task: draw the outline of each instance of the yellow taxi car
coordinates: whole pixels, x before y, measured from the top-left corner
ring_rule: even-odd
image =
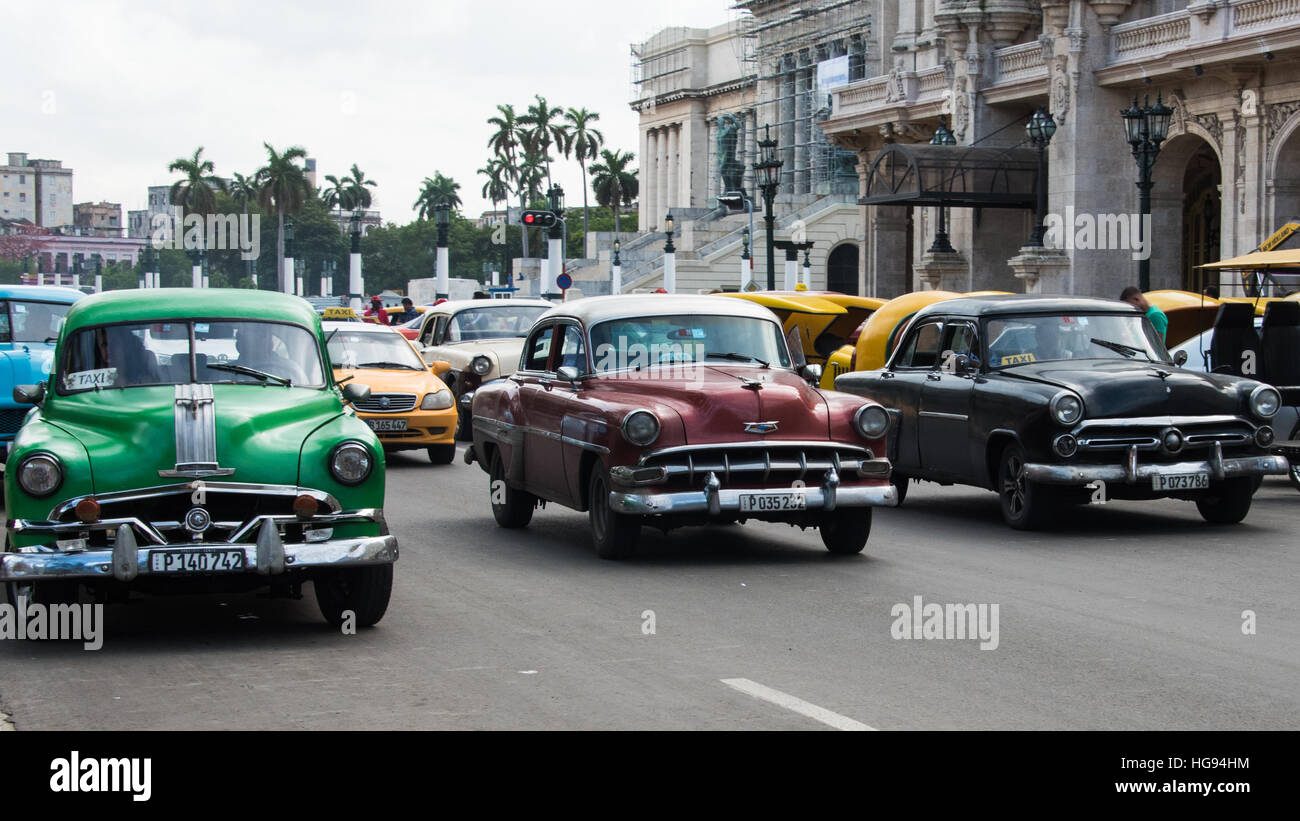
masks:
[[[798,331],[806,361],[811,364],[824,365],[831,354],[838,348],[879,308],[888,301],[883,299],[850,295],[837,292],[801,290],[797,291],[765,291],[726,293],[720,295],[752,301],[772,310],[779,318],[787,335],[794,329]]]
[[[438,376],[450,368],[449,362],[437,361],[427,365],[409,341],[393,328],[361,322],[323,322],[323,327],[336,382],[351,380],[370,388],[369,397],[352,402],[358,417],[375,431],[385,451],[425,449],[433,464],[450,464],[455,456],[455,433],[458,415],[453,396]]]
[[[882,367],[908,320],[921,308],[938,301],[960,297],[961,293],[939,290],[911,292],[885,302],[874,311],[864,324],[851,335],[848,341],[829,356],[819,386],[825,389],[833,389],[835,377],[851,371],[876,369]]]

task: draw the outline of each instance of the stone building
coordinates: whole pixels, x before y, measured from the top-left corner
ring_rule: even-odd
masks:
[[[998,150],[1022,159],[1027,148],[1025,122],[1042,105],[1059,126],[1046,151],[1048,212],[1062,229],[1046,252],[1023,252],[1036,221],[1033,208],[952,208],[948,224],[954,254],[933,253],[939,206],[908,206],[904,197],[872,196],[859,215],[865,239],[859,274],[864,292],[886,296],[920,288],[1028,290],[1113,296],[1137,280],[1136,241],[1119,227],[1139,210],[1136,169],[1120,113],[1137,98],[1170,105],[1173,120],[1154,167],[1149,242],[1152,288],[1199,288],[1203,281],[1196,265],[1252,251],[1282,223],[1300,212],[1300,0],[900,0],[878,3],[866,60],[868,76],[832,91],[833,113],[819,125],[837,145],[857,152],[860,194],[879,194],[889,188],[884,173],[906,174],[897,157],[933,155],[927,144],[941,123],[949,123],[957,144],[948,150],[970,177],[999,168]]]
[[[123,227],[121,204],[102,201],[98,203],[79,203],[74,206],[74,224],[78,233],[104,237],[121,237]]]
[[[30,159],[25,152],[8,152],[6,165],[0,166],[0,217],[13,220],[27,219],[37,226],[54,229],[73,225],[73,169],[63,168],[60,160]]]

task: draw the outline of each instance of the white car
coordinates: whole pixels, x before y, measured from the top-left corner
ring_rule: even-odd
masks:
[[[549,301],[534,299],[481,300],[448,301],[431,307],[416,321],[418,328],[417,345],[426,363],[442,360],[451,363],[451,370],[441,377],[456,398],[460,414],[458,438],[469,439],[471,435],[467,412],[475,390],[487,382],[510,376],[518,367],[525,338],[537,318],[554,306]]]

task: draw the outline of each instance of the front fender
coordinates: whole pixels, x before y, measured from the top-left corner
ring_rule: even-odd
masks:
[[[385,493],[386,464],[383,450],[376,435],[364,422],[350,414],[342,414],[333,418],[313,431],[304,441],[299,455],[298,474],[299,485],[324,491],[334,496],[345,511],[363,508],[383,509]],[[370,450],[373,461],[373,471],[361,484],[354,486],[344,484],[335,478],[329,468],[329,458],[334,447],[346,441],[358,441]],[[337,538],[380,535],[380,526],[376,524],[355,524],[335,528]]]
[[[85,447],[76,437],[59,427],[44,420],[38,411],[27,420],[10,449],[5,468],[4,485],[6,517],[10,519],[21,518],[44,520],[52,509],[60,500],[77,496],[93,494],[95,484],[89,456]],[[27,456],[38,452],[51,453],[59,460],[63,469],[63,482],[52,495],[39,498],[31,496],[21,489],[17,481],[17,467]],[[21,547],[41,542],[41,536],[14,536],[10,547]]]

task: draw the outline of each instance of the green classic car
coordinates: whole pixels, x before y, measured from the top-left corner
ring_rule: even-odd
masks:
[[[383,518],[385,463],[379,440],[346,403],[368,396],[365,385],[334,383],[318,317],[306,301],[265,291],[167,289],[111,292],[82,299],[69,310],[59,336],[49,383],[15,387],[15,399],[38,405],[11,446],[5,469],[6,542],[0,557],[0,576],[12,601],[75,601],[84,585],[97,600],[122,600],[131,589],[147,593],[241,591],[270,587],[273,594],[299,597],[303,581],[312,581],[321,611],[329,623],[368,626],[378,622],[387,608],[398,547]]]

